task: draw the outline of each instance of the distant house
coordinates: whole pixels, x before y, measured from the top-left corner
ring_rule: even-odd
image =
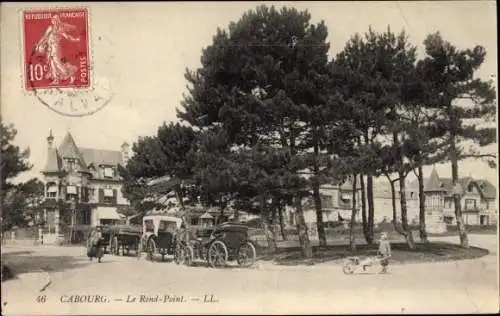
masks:
[[[453,224],[456,222],[454,211],[455,204],[454,199],[454,194],[459,195],[464,223],[468,225],[489,225],[497,223],[498,219],[498,211],[496,189],[494,185],[488,181],[483,179],[475,179],[470,176],[459,179],[458,185],[454,187],[451,178],[440,178],[436,170],[437,169],[433,169],[429,178],[426,180],[424,189],[426,197],[426,212],[428,216],[437,213],[443,215],[443,221],[449,224]]]
[[[324,222],[350,221],[352,212],[353,200],[354,194],[356,194],[356,206],[357,212],[356,217],[356,221],[360,220],[361,216],[359,211],[360,207],[361,195],[359,181],[358,179],[356,191],[353,191],[353,179],[349,177],[344,181],[340,181],[335,183],[325,184],[320,187],[320,194],[322,210],[322,216]],[[303,201],[303,210],[306,223],[312,227],[314,227],[317,221],[314,199],[309,197]],[[288,206],[286,216],[289,225],[296,225],[295,209]]]
[[[498,218],[498,213],[495,186],[486,180],[469,177],[465,177],[458,180],[459,185],[455,189],[460,198],[464,222],[469,225],[488,225],[496,223]],[[429,225],[440,223],[455,224],[454,203],[454,192],[451,178],[440,178],[435,167],[429,177],[424,179],[424,188],[426,219]],[[386,183],[378,183],[374,188],[374,203],[376,223],[384,219],[389,221],[392,220],[392,198],[390,190],[390,186]],[[419,218],[419,207],[418,184],[417,180],[407,183],[406,192],[406,198],[408,215],[408,219],[410,223],[418,224]],[[396,211],[398,221],[400,221],[400,196],[398,182],[395,186],[396,192]]]
[[[84,148],[78,147],[71,133],[67,134],[58,148],[54,148],[54,137],[51,132],[47,139],[48,145],[47,162],[45,167],[42,171],[45,188],[45,193],[43,217],[45,222],[42,232],[44,243],[54,243],[63,238],[63,233],[71,227],[105,225],[121,220],[123,216],[117,213],[117,208],[130,204],[121,194],[122,181],[117,170],[118,165],[126,163],[129,158],[129,145],[124,143],[120,150],[106,150],[91,148]]]

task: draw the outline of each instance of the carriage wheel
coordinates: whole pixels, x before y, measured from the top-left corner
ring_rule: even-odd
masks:
[[[148,243],[147,244],[147,252],[148,260],[154,261],[153,260],[154,254],[156,253],[156,249],[157,249],[155,241],[153,239],[149,239]]]
[[[355,270],[354,263],[351,261],[346,261],[343,266],[343,270],[344,274],[353,274],[354,270]]]
[[[110,248],[110,253],[114,255],[119,255],[119,247],[118,240],[117,236],[114,236],[111,241]]]
[[[228,259],[228,251],[226,245],[222,242],[218,240],[215,240],[210,246],[208,253],[208,260],[211,266],[215,268],[217,267],[221,267],[225,265]]]
[[[252,266],[255,262],[256,258],[256,250],[254,246],[250,241],[247,241],[239,248],[237,256],[237,261],[239,265],[244,267],[248,267]]]

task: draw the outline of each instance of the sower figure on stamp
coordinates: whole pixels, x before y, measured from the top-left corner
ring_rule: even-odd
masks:
[[[61,52],[61,40],[64,38],[72,42],[79,42],[80,38],[71,36],[68,32],[76,29],[76,27],[61,21],[59,15],[54,15],[51,20],[51,25],[49,25],[44,34],[36,46],[36,50],[41,53],[45,52],[47,56],[47,64],[49,68],[46,78],[52,80],[52,84],[58,84],[60,81],[69,79],[72,84],[75,79],[75,74],[77,70],[77,67],[67,62]]]
[[[380,242],[379,247],[378,254],[381,259],[380,263],[381,263],[382,268],[381,273],[387,273],[388,271],[389,259],[391,256],[391,248],[389,240],[388,242],[388,237],[386,232],[382,232],[380,238]]]

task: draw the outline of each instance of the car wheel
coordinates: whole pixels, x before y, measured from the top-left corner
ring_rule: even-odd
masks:
[[[208,252],[208,259],[211,266],[215,268],[222,267],[226,265],[228,258],[228,251],[226,245],[222,242],[218,240],[215,240],[210,246]]]
[[[256,259],[256,250],[253,244],[249,241],[247,241],[239,248],[237,256],[237,261],[239,265],[245,267],[249,267],[253,265],[255,263]]]

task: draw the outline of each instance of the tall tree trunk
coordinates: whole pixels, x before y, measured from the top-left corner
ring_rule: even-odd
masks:
[[[326,237],[323,219],[322,206],[320,193],[319,186],[319,182],[315,180],[313,182],[313,195],[315,207],[316,217],[317,228],[318,232],[319,244],[320,247],[326,247]]]
[[[262,222],[262,228],[264,231],[265,236],[266,234],[267,248],[268,252],[274,255],[276,252],[277,247],[276,244],[276,240],[271,229],[271,226],[269,222],[269,214],[268,209],[266,203],[266,197],[263,193],[259,196],[260,200],[260,215]]]
[[[271,231],[273,235],[273,239],[276,241],[278,240],[277,221],[278,214],[279,208],[279,199],[273,197],[272,202],[272,207],[271,226]]]
[[[366,232],[365,239],[368,244],[373,244],[374,240],[374,205],[373,182],[373,176],[368,173],[367,175],[366,192],[367,196],[368,216]],[[364,131],[364,141],[365,145],[371,143],[371,141],[369,133],[369,129]]]
[[[396,196],[395,181],[391,180],[389,176],[387,176],[388,179],[390,184],[391,192],[392,211],[393,219],[393,225],[395,230],[401,235],[405,236],[405,233],[398,224],[397,209]]]
[[[314,178],[312,182],[313,196],[315,206],[317,227],[319,242],[319,246],[324,248],[327,244],[323,218],[322,207],[322,203],[320,193],[320,172],[318,159],[319,157],[319,148],[318,144],[319,142],[319,138],[317,132],[317,128],[316,126],[314,135],[315,139],[314,152]]]
[[[366,195],[364,177],[363,175],[360,175],[360,179],[361,199],[361,206],[362,224],[363,234],[366,242],[369,243],[368,232],[368,227],[366,209]]]
[[[412,232],[408,224],[407,210],[406,195],[406,188],[405,184],[406,178],[403,172],[399,172],[400,199],[401,215],[402,227],[405,234],[405,238],[409,248],[411,249],[415,249],[415,245]]]
[[[279,222],[280,230],[283,240],[287,240],[287,236],[286,235],[284,219],[283,212],[283,205],[280,200],[278,211]]]
[[[424,183],[423,171],[423,167],[420,165],[418,168],[418,177],[417,175],[418,183],[419,206],[419,230],[420,238],[421,242],[425,243],[429,243],[426,229],[425,206]]]
[[[373,183],[373,179],[372,175],[367,175],[367,194],[368,216],[368,223],[366,240],[368,244],[373,244],[374,238],[374,204]]]
[[[350,224],[349,237],[349,242],[350,250],[354,252],[355,250],[356,252],[356,238],[354,231],[356,215],[356,210],[357,206],[356,203],[357,175],[354,175],[352,183],[353,196],[352,199],[352,211]]]
[[[266,204],[266,197],[263,193],[260,196],[260,212],[262,223],[262,227],[264,231],[266,238],[268,246],[268,252],[273,255],[276,254],[277,247],[276,240],[274,237],[270,223],[269,216],[270,215]]]
[[[460,192],[454,192],[454,205],[456,221],[458,231],[460,240],[460,243],[463,248],[469,248],[469,243],[467,231],[463,221],[462,215],[461,204],[461,197],[458,193]],[[457,184],[459,179],[458,178],[458,162],[457,151],[455,143],[455,139],[453,137],[451,144],[450,153],[450,157],[452,169],[452,181],[454,188]]]
[[[299,239],[303,254],[307,258],[312,258],[312,249],[308,234],[304,215],[302,205],[302,199],[298,194],[295,198],[295,206],[297,217],[297,222]]]

